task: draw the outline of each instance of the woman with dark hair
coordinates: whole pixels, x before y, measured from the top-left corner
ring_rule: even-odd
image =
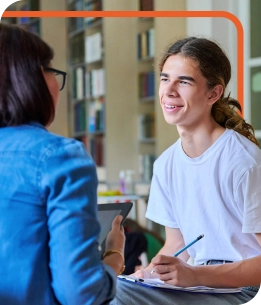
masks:
[[[165,226],[166,238],[165,244],[146,269],[137,271],[134,275],[141,278],[158,278],[168,284],[183,287],[194,286],[225,287],[243,287],[239,293],[216,294],[189,293],[147,288],[137,285],[133,294],[133,283],[118,281],[116,299],[110,304],[175,304],[179,305],[196,304],[222,305],[227,304],[241,304],[250,301],[257,293],[261,280],[261,153],[251,125],[245,122],[238,112],[241,108],[239,102],[224,94],[231,76],[230,62],[220,47],[213,41],[203,38],[190,37],[175,42],[164,54],[159,64],[160,74],[159,99],[166,122],[177,127],[180,138],[155,161],[146,218]],[[176,258],[172,256],[202,233],[204,238],[190,247]],[[194,258],[194,265],[187,264],[189,257]]]
[[[112,224],[112,229],[108,236],[102,263],[98,246],[98,238],[100,227],[97,218],[97,180],[95,164],[80,142],[49,133],[46,128],[53,121],[60,91],[64,88],[66,73],[55,69],[50,65],[54,55],[52,49],[38,37],[17,26],[0,24],[0,171],[0,257],[1,261],[0,276],[0,304],[14,305],[19,304],[29,305],[76,304],[107,304],[114,297],[116,275],[122,272],[124,261],[123,257],[125,238],[124,231],[121,225],[121,216],[116,217]],[[56,79],[61,76],[61,83]]]

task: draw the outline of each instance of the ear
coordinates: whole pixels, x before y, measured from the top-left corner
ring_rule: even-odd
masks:
[[[222,85],[216,85],[215,87],[210,90],[209,89],[208,96],[208,103],[209,105],[213,105],[221,96],[223,94],[224,90]]]

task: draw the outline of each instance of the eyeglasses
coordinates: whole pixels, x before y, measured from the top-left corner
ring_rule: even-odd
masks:
[[[44,70],[48,72],[52,72],[56,74],[55,75],[59,85],[60,91],[64,88],[66,80],[66,74],[68,73],[52,68],[48,67],[44,67]]]

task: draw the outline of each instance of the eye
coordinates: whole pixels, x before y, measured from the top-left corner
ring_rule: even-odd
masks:
[[[163,82],[167,82],[168,80],[168,79],[163,77],[159,79],[161,80],[159,81]]]
[[[189,85],[190,83],[186,81],[182,80],[179,82],[182,84]]]

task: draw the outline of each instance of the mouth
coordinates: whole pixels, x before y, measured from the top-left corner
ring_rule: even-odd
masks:
[[[170,111],[174,111],[180,109],[184,107],[183,105],[172,105],[165,103],[163,103],[166,110]]]
[[[169,105],[165,104],[165,107],[168,109],[174,109],[179,107],[183,107],[183,106]]]

